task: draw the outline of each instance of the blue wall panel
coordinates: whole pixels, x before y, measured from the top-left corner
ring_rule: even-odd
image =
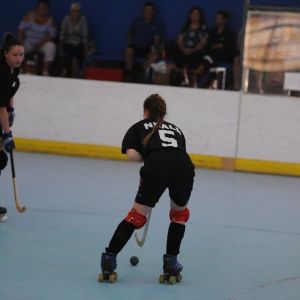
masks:
[[[96,41],[97,51],[107,56],[122,57],[126,41],[127,32],[132,20],[141,13],[143,6],[144,0],[81,0],[83,10],[89,21],[90,33],[91,38]],[[204,12],[208,27],[213,25],[216,12],[220,9],[227,9],[231,14],[231,24],[236,33],[242,25],[243,6],[244,0],[235,0],[231,1],[217,0],[210,1],[204,0],[157,0],[156,3],[158,14],[164,25],[165,29],[165,34],[168,39],[175,38],[185,19],[188,11],[193,6],[200,6]],[[26,12],[35,7],[36,0],[26,0],[26,4],[21,0],[10,0],[8,1],[1,1],[0,8],[0,32],[1,36],[5,31],[17,32],[18,23]],[[51,11],[59,25],[63,16],[68,12],[70,4],[74,1],[50,0],[51,4]],[[300,0],[252,0],[252,4],[274,5],[277,6],[283,5],[300,7]]]

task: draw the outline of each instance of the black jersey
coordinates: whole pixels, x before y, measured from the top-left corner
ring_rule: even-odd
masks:
[[[19,72],[19,68],[14,68],[14,70],[12,74],[10,68],[5,60],[1,58],[0,61],[0,107],[7,107],[11,98],[14,96],[18,89],[20,85],[19,79],[18,76]]]
[[[182,131],[175,125],[165,121],[162,124],[159,129],[154,132],[146,146],[143,145],[143,141],[147,134],[151,132],[156,123],[156,122],[150,119],[145,119],[136,123],[128,129],[124,137],[122,144],[122,153],[125,154],[127,149],[134,149],[139,152],[142,156],[144,160],[148,157],[150,153],[157,150],[168,149],[178,149],[186,152],[186,144],[184,135]]]

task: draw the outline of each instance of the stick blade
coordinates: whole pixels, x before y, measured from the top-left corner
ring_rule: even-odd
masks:
[[[19,213],[24,213],[27,209],[25,206],[21,207],[17,206],[19,207],[16,207],[16,208]]]
[[[138,234],[136,233],[135,232],[135,237],[137,245],[140,247],[141,247],[144,245],[144,241],[146,240],[141,240],[138,238]]]
[[[20,213],[24,213],[26,211],[26,207],[24,205],[23,208],[20,204],[18,195],[17,190],[16,183],[16,179],[17,178],[13,177],[13,186],[14,196],[15,206],[18,212]]]

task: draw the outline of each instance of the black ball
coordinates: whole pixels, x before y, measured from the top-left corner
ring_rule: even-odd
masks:
[[[137,256],[133,256],[130,258],[130,262],[132,266],[136,266],[139,262],[139,260]]]

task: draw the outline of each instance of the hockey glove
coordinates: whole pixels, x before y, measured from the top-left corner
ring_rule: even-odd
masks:
[[[6,152],[11,152],[12,149],[16,147],[15,146],[12,134],[11,132],[7,133],[4,133],[3,135],[3,139],[2,143],[4,148]]]

